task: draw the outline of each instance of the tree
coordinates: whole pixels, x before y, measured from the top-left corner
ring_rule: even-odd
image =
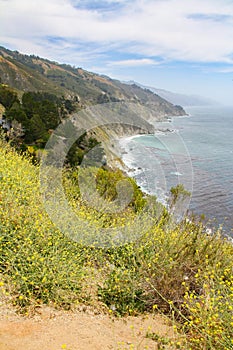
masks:
[[[27,143],[36,142],[41,146],[44,146],[47,141],[49,137],[48,132],[47,134],[46,128],[43,122],[38,114],[35,114],[31,119],[28,131],[25,136],[25,140]]]
[[[170,190],[171,195],[170,198],[169,207],[171,214],[175,217],[177,221],[180,221],[183,217],[184,213],[185,215],[187,211],[187,205],[190,200],[191,194],[191,193],[184,188],[183,184],[178,184],[176,187],[172,187]]]
[[[47,130],[51,129],[55,129],[59,124],[60,123],[59,112],[57,107],[53,102],[48,100],[43,100],[39,105],[37,113],[41,116],[40,117],[47,129]]]
[[[4,85],[0,85],[0,103],[7,109],[11,108],[14,103],[15,102],[19,103],[19,101],[16,93],[11,90],[6,86]]]
[[[29,121],[26,115],[19,102],[20,101],[15,101],[10,109],[7,110],[5,114],[6,115],[6,119],[10,121],[16,120],[17,122],[21,123],[23,127],[27,129],[29,125]]]
[[[28,92],[23,94],[22,101],[23,108],[29,119],[33,117],[35,114],[39,115],[45,126],[47,130],[56,128],[60,122],[59,112],[59,108],[61,105],[61,100],[57,96],[50,94],[46,93],[34,92]]]
[[[26,92],[28,93],[24,93],[22,97],[22,105],[24,110],[26,114],[29,119],[32,118],[33,115],[37,107],[37,105],[33,98],[33,96],[31,92]]]

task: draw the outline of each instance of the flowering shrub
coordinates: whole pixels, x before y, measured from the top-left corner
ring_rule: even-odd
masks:
[[[8,145],[0,140],[0,290],[11,297],[12,301],[21,312],[27,312],[29,308],[33,309],[43,303],[52,304],[57,307],[70,308],[81,302],[103,306],[114,315],[135,314],[141,312],[162,312],[173,318],[181,338],[173,347],[185,349],[231,349],[233,336],[233,246],[227,239],[223,239],[218,232],[211,236],[205,234],[205,229],[201,223],[196,223],[186,220],[175,225],[166,210],[162,210],[160,217],[155,217],[150,227],[145,229],[137,239],[124,245],[105,248],[98,248],[93,245],[86,246],[69,239],[58,230],[48,216],[43,206],[40,195],[38,166],[32,165],[28,156],[20,156]],[[77,214],[93,223],[97,229],[105,227],[123,227],[132,223],[138,215],[137,208],[130,206],[120,213],[101,213],[83,202],[76,181],[64,171],[64,179],[63,183],[69,203]],[[108,176],[102,173],[100,180],[101,192],[108,178],[115,180],[114,175]],[[141,207],[145,201],[138,191],[136,198]]]

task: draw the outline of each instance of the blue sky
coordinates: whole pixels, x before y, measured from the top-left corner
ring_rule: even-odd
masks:
[[[211,98],[226,104],[233,104],[233,0],[93,0],[0,0],[0,44],[8,48],[29,54],[34,54],[63,63],[68,63],[79,67],[126,81],[133,80],[145,85],[152,86],[186,94],[197,94]]]

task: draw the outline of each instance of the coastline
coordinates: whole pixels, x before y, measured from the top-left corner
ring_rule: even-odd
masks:
[[[168,196],[166,192],[161,186],[156,187],[155,184],[153,187],[152,185],[148,186],[150,182],[149,178],[151,173],[153,173],[153,169],[150,169],[150,167],[145,167],[140,164],[136,164],[133,152],[140,144],[135,140],[145,136],[149,138],[149,137],[153,137],[157,135],[165,135],[169,133],[175,133],[177,130],[169,130],[158,130],[154,132],[156,133],[150,134],[144,134],[125,137],[122,137],[117,140],[117,147],[119,151],[119,156],[123,164],[120,168],[126,175],[134,179],[144,194],[149,195],[156,196],[159,202],[166,207],[167,203]]]
[[[153,175],[157,176],[154,171],[157,167],[150,165],[149,167],[138,164],[135,160],[133,153],[134,145],[131,144],[137,141],[136,148],[140,145],[137,139],[144,137],[150,138],[164,136],[174,134],[174,137],[179,134],[179,130],[173,126],[173,121],[176,119],[190,118],[190,113],[186,113],[179,116],[176,115],[164,116],[163,120],[154,119],[149,121],[153,128],[153,132],[143,133],[142,130],[130,135],[120,135],[122,136],[112,135],[111,141],[106,144],[110,156],[108,164],[112,169],[119,169],[128,176],[134,179],[138,185],[145,194],[156,196],[159,202],[166,206],[169,195],[170,188],[177,185],[167,186],[166,179],[165,180],[166,174],[163,173],[163,168],[161,173],[162,179],[162,185],[160,179],[158,182],[158,187],[154,182],[152,186],[150,180]],[[184,173],[176,169],[170,172],[170,176],[178,178]],[[161,150],[158,149],[158,155]],[[159,165],[161,169],[160,163]]]
[[[194,213],[198,216],[204,213],[206,220],[214,230],[222,227],[223,234],[233,237],[233,220],[231,215],[233,206],[233,193],[230,184],[232,180],[232,171],[233,167],[232,158],[232,147],[233,143],[231,135],[232,129],[232,109],[226,109],[224,108],[216,110],[211,108],[189,108],[189,116],[174,117],[171,121],[155,122],[155,137],[166,144],[172,145],[172,140],[180,138],[190,154],[190,160],[193,170],[193,191],[187,188],[192,194],[192,199],[190,205],[190,212]],[[148,151],[143,152],[142,158],[148,155],[148,162],[150,162],[150,153],[152,153],[150,146],[153,147],[153,136],[141,135],[120,138],[120,142],[122,147],[121,157],[127,166],[127,174],[135,179],[144,192],[151,194],[147,189],[151,185],[145,186],[141,185],[139,173],[146,170],[137,168],[142,166],[137,164],[136,160],[141,160],[137,152],[135,161],[133,159],[133,152],[128,152],[129,146],[126,145],[134,141],[141,144],[148,145]],[[163,150],[159,149],[158,144],[155,139],[154,157],[160,157],[164,172],[169,179],[167,188],[170,189],[170,180],[177,179],[186,187],[185,180],[188,181],[188,175],[183,171],[170,169],[167,159],[163,158]],[[158,129],[165,129],[168,127],[176,132],[161,133]]]
[[[149,134],[143,133],[145,134],[137,134],[129,136],[121,136],[114,140],[115,144],[115,148],[117,149],[119,153],[118,155],[121,159],[124,165],[123,170],[122,168],[120,169],[126,172],[128,176],[132,177],[132,173],[137,174],[137,170],[143,170],[141,167],[133,166],[125,159],[125,155],[128,155],[129,153],[132,149],[129,150],[129,143],[135,139],[140,138],[144,136],[151,137],[153,137],[157,135],[165,135],[173,133],[179,133],[179,130],[175,128],[171,128],[168,126],[171,126],[175,118],[189,118],[191,114],[184,114],[186,115],[178,116],[172,116],[167,119],[168,120],[160,121],[154,121],[152,124],[154,128],[154,132]],[[150,194],[147,190],[146,193]],[[162,126],[166,126],[163,129]]]

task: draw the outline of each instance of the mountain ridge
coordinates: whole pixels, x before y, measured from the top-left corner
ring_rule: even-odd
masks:
[[[62,95],[72,99],[76,96],[80,109],[84,106],[102,103],[127,101],[141,104],[142,105],[149,105],[154,108],[154,113],[155,117],[165,117],[171,115],[177,115],[186,114],[181,106],[175,106],[156,94],[148,91],[136,85],[128,85],[109,77],[86,71],[80,67],[76,68],[66,64],[62,64],[32,55],[24,55],[16,51],[12,51],[0,46],[0,74],[1,82],[10,86],[21,92],[30,91],[40,91]]]
[[[131,84],[129,85],[135,84],[141,87],[142,88],[147,89],[157,94],[161,97],[173,104],[176,105],[181,105],[186,107],[205,106],[212,106],[219,105],[219,103],[209,98],[204,97],[197,95],[190,95],[179,93],[174,92],[163,89],[153,87],[149,86],[146,86],[134,81],[129,81],[125,83]]]
[[[16,142],[24,147],[32,146],[36,149],[43,148],[52,132],[57,128],[60,123],[73,116],[78,122],[78,127],[88,131],[88,137],[102,143],[108,156],[108,160],[118,158],[116,147],[112,146],[116,138],[141,134],[149,134],[154,133],[153,121],[162,121],[172,116],[178,116],[187,114],[183,108],[172,104],[151,91],[142,88],[136,84],[130,85],[108,77],[87,71],[81,68],[59,63],[33,55],[26,55],[0,47],[0,102],[6,109],[1,108],[0,125],[4,127],[9,137],[17,138]],[[72,159],[81,159],[84,154],[82,147],[89,150],[89,142],[86,138],[86,146],[78,145],[78,154],[74,150]],[[90,126],[96,117],[100,123],[93,129],[85,128],[87,118]],[[12,103],[6,102],[6,94],[11,95]],[[79,112],[92,108],[86,114]],[[102,114],[100,118],[98,111]]]

